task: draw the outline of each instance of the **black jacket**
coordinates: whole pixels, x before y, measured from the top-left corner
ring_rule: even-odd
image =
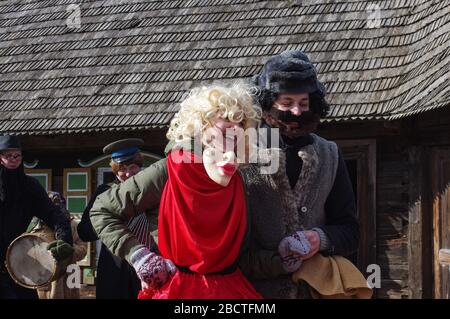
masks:
[[[61,210],[51,202],[46,192],[36,179],[23,174],[23,167],[20,176],[21,181],[16,190],[18,190],[14,196],[8,196],[0,200],[0,261],[3,266],[6,256],[6,252],[8,247],[13,240],[26,231],[33,217],[35,216],[42,220],[51,228],[55,231],[57,239],[60,239],[72,245],[72,234],[70,222]],[[0,179],[2,179],[2,186],[4,189],[11,188],[5,181],[6,168],[0,166]]]

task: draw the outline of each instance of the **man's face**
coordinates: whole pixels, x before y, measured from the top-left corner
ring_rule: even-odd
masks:
[[[133,164],[125,165],[126,164],[121,165],[118,171],[117,172],[117,176],[119,180],[123,182],[124,181],[140,172],[141,168],[141,167],[136,164],[132,163]]]
[[[14,169],[18,168],[21,164],[22,160],[22,154],[21,150],[6,150],[0,152],[0,164],[9,169]]]
[[[263,114],[264,119],[268,125],[274,128],[279,128],[281,134],[291,138],[296,138],[304,135],[314,130],[318,124],[319,118],[317,115],[310,110],[310,102],[308,93],[280,93],[274,103],[271,109]]]
[[[299,116],[303,113],[309,111],[309,93],[280,93],[274,103],[273,107],[281,111],[289,111],[295,116]],[[293,125],[293,127],[298,127],[298,123],[290,122],[292,123],[285,123],[288,124]]]

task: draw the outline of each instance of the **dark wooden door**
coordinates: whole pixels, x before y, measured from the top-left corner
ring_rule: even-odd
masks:
[[[356,197],[358,218],[360,223],[360,244],[357,253],[353,256],[347,256],[360,270],[365,276],[367,273],[367,266],[376,262],[376,195],[375,191],[376,179],[376,142],[373,140],[341,140],[337,142],[345,159]]]
[[[433,224],[434,246],[434,294],[435,298],[450,299],[450,147],[434,149],[432,158],[432,181],[433,203]]]

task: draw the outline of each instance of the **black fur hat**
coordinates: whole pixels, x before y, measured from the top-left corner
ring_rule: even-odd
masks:
[[[265,63],[259,75],[253,76],[253,82],[261,91],[259,99],[262,109],[269,110],[279,93],[309,93],[311,102],[311,110],[322,117],[328,112],[329,107],[325,100],[326,90],[323,84],[318,80],[316,69],[304,52],[296,49],[291,51],[285,51],[278,55],[272,57]]]

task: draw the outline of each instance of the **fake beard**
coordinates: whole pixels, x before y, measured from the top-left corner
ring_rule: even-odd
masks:
[[[299,116],[295,116],[289,111],[282,111],[272,107],[270,111],[263,113],[263,117],[268,125],[274,128],[279,128],[281,136],[282,134],[290,138],[294,138],[306,135],[316,130],[319,123],[320,116],[311,111],[304,112]]]

